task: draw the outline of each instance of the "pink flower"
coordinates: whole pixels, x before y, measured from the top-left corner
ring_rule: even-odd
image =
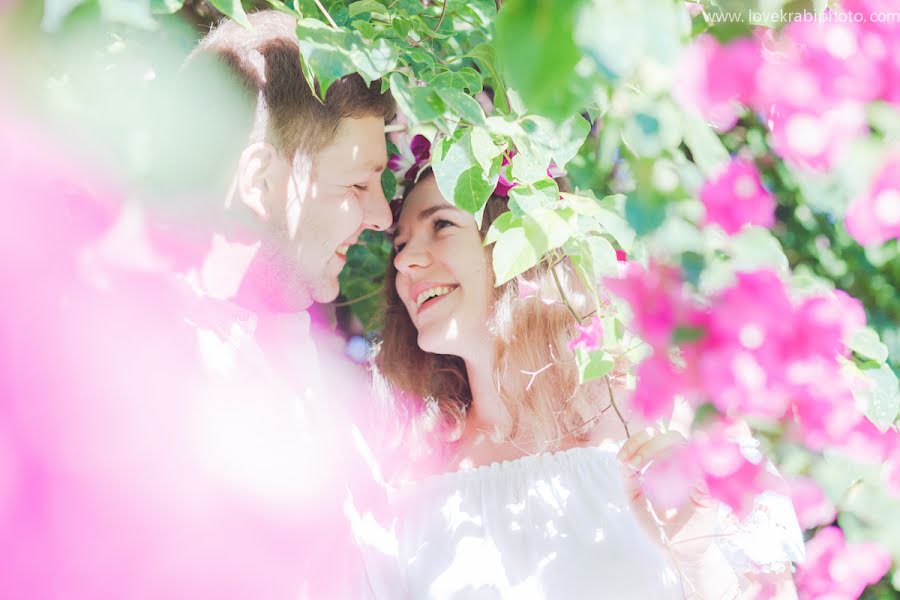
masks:
[[[518,184],[511,181],[510,164],[510,159],[504,154],[502,161],[498,182],[493,193],[493,195],[501,197],[508,197],[510,190]]]
[[[652,346],[657,349],[668,349],[675,328],[681,325],[691,325],[695,319],[695,312],[684,292],[680,269],[653,261],[646,270],[638,263],[630,261],[625,263],[624,276],[620,278],[607,278],[603,281],[609,290],[629,303],[639,335]]]
[[[642,476],[642,485],[647,496],[654,506],[666,509],[684,507],[689,500],[692,489],[703,483],[703,472],[700,468],[700,463],[696,444],[688,443],[676,447],[664,456],[656,459],[647,467]]]
[[[765,460],[758,463],[750,461],[744,454],[739,443],[728,433],[730,422],[724,421],[716,424],[706,432],[702,432],[696,440],[699,465],[704,474],[704,480],[711,496],[729,506],[741,519],[751,510],[756,496],[780,483],[779,479],[766,469]]]
[[[579,333],[578,337],[569,341],[568,348],[571,352],[579,348],[589,352],[600,348],[603,337],[603,331],[600,319],[601,318],[594,316],[588,325],[584,326],[577,324],[575,326]]]
[[[871,189],[854,200],[848,210],[845,220],[845,224],[850,235],[861,245],[879,245],[891,239],[900,238],[900,155],[896,155],[887,161],[876,177]]]
[[[836,516],[836,508],[825,495],[815,480],[809,477],[795,477],[787,480],[793,504],[800,524],[803,529],[808,529],[832,523]]]
[[[891,565],[890,554],[875,542],[859,543],[847,543],[843,533],[838,527],[830,526],[819,531],[815,537],[806,544],[806,560],[800,564],[794,578],[800,597],[805,598],[825,598],[837,600],[856,600],[867,586],[880,580],[887,572]]]
[[[843,341],[851,332],[865,326],[866,318],[861,302],[842,291],[838,290],[832,293],[814,296],[804,299],[794,312],[793,320],[796,332],[791,341],[790,352],[796,356],[820,356],[828,358],[849,353]]]
[[[401,154],[392,154],[388,162],[388,166],[392,171],[399,172],[404,171],[404,180],[408,182],[414,182],[419,174],[427,165],[430,158],[430,153],[431,143],[424,135],[418,134],[413,137],[408,149],[401,148]]]
[[[849,383],[839,371],[836,361],[820,358],[815,360],[797,361],[792,363],[786,371],[786,384],[794,397],[789,415],[791,432],[804,444],[812,450],[819,450],[827,446],[841,445],[859,422],[866,420],[858,408],[849,387]]]
[[[684,378],[664,355],[655,353],[639,365],[636,372],[637,382],[635,390],[632,397],[631,404],[635,412],[647,421],[654,421],[658,419],[670,417],[672,413],[674,398],[686,389]]]
[[[781,374],[780,355],[770,352],[751,351],[732,345],[710,345],[698,351],[700,380],[710,400],[717,409],[727,415],[740,414],[775,419],[783,418],[790,404],[790,397],[786,389],[780,385]]]
[[[758,112],[768,115],[768,124],[772,134],[772,146],[778,154],[796,165],[818,170],[829,168],[852,139],[866,132],[865,103],[876,98],[883,84],[880,71],[861,49],[862,30],[855,24],[835,21],[823,24],[814,22],[793,22],[783,29],[776,51],[769,54],[758,74],[758,93],[755,106]]]
[[[815,110],[808,107],[796,108],[782,104],[774,104],[769,111],[768,124],[772,137],[772,147],[782,158],[798,166],[820,171],[828,169],[839,159],[841,154],[850,143],[865,132],[867,128],[864,105],[857,102],[845,102],[826,108],[817,103]]]
[[[698,37],[685,54],[681,63],[675,96],[683,106],[696,110],[720,131],[727,131],[735,125],[741,110],[740,105],[750,105],[756,93],[756,73],[761,63],[760,48],[754,40],[740,39],[723,46],[712,36],[704,34]]]
[[[704,184],[700,191],[700,198],[706,208],[706,222],[719,224],[728,234],[734,234],[746,225],[756,225],[770,228],[774,223],[775,197],[763,187],[758,170],[751,161],[741,158],[736,158],[729,163],[726,168]]]

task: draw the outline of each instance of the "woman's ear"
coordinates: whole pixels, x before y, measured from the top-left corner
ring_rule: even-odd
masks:
[[[267,142],[254,142],[246,147],[241,155],[238,167],[237,184],[237,192],[241,202],[248,207],[263,220],[267,219],[266,200],[275,188],[277,164],[279,156],[276,149]]]

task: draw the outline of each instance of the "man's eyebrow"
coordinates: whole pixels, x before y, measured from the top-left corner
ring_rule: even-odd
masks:
[[[453,205],[443,204],[437,204],[421,210],[417,216],[417,221],[422,222],[438,211],[448,209],[454,209]],[[393,238],[401,237],[401,231],[399,225],[394,231]]]
[[[369,171],[379,172],[383,171],[386,167],[386,162],[382,160],[374,160],[366,163],[364,168]]]

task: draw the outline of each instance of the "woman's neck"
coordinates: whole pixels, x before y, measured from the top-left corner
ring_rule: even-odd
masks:
[[[510,415],[502,399],[493,377],[494,371],[494,361],[492,356],[481,356],[465,360],[466,369],[472,396],[472,403],[466,415],[467,428],[475,427],[481,430],[493,431],[496,427],[503,431],[508,430],[510,423]]]

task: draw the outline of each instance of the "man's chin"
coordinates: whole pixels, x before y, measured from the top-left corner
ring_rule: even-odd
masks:
[[[340,291],[338,281],[336,280],[331,280],[319,282],[312,290],[312,296],[315,302],[323,304],[332,302],[336,299]]]

